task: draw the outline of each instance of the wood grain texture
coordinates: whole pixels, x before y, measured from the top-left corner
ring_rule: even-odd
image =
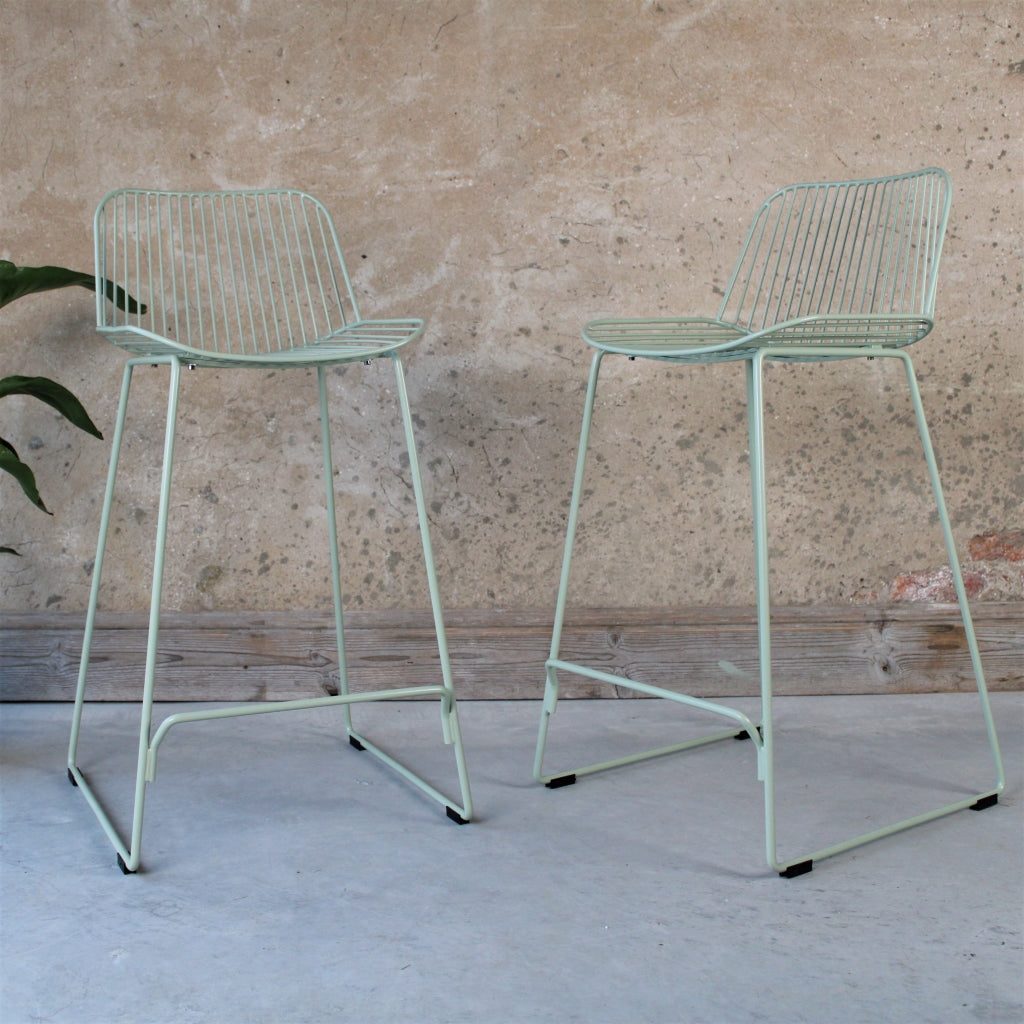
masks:
[[[782,608],[773,613],[773,681],[778,695],[963,691],[975,686],[956,606],[907,605],[894,607]],[[338,691],[337,656],[331,617],[320,613],[231,613],[167,614],[161,628],[157,699],[172,701],[285,699]],[[559,656],[617,674],[701,696],[744,696],[758,692],[755,611],[745,608],[692,608],[671,610],[589,609],[569,614]],[[464,699],[536,699],[541,696],[551,628],[550,616],[540,611],[453,611],[446,616],[449,646],[458,695]],[[74,699],[84,616],[67,613],[0,614],[0,699],[7,701],[61,701]],[[350,612],[345,623],[351,688],[364,689],[435,683],[440,675],[430,613],[414,611]],[[145,660],[147,616],[109,613],[98,616],[89,679],[90,700],[138,700]],[[1024,605],[981,604],[973,611],[988,683],[994,691],[1024,688]],[[562,674],[563,694],[568,697],[626,697],[631,692]]]

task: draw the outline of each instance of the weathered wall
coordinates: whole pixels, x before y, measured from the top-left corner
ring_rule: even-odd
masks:
[[[557,0],[355,0],[345,3],[218,0],[0,0],[0,257],[91,268],[91,214],[102,194],[118,185],[206,188],[295,185],[318,194],[334,212],[366,314],[425,316],[430,328],[406,364],[419,423],[444,601],[454,608],[546,607],[553,602],[588,354],[578,336],[580,322],[602,315],[713,313],[752,208],[776,186],[790,181],[875,175],[939,163],[954,175],[955,195],[938,305],[939,327],[916,357],[959,540],[1024,525],[1024,351],[1021,328],[1024,21],[1019,0],[954,0],[827,3],[822,0]],[[610,370],[599,411],[574,600],[587,605],[750,604],[752,596],[742,376],[734,366],[681,372],[626,362]],[[773,369],[769,381],[775,581],[783,601],[828,603],[881,594],[901,572],[936,569],[944,559],[898,369],[879,364]],[[166,603],[182,609],[323,608],[328,599],[314,382],[305,372],[274,376],[199,372],[186,380]],[[3,400],[0,432],[31,457],[54,519],[33,510],[8,479],[0,480],[0,539],[23,554],[3,559],[0,611],[84,608],[108,448],[24,399]],[[377,363],[336,377],[340,509],[350,605],[372,609],[425,606],[388,368]],[[77,392],[110,438],[123,355],[91,334],[91,299],[84,291],[28,298],[3,310],[0,371],[52,375]],[[164,377],[154,369],[139,388],[112,549],[124,557],[104,604],[128,610],[146,606]],[[1000,561],[988,577],[990,597],[1019,594],[1018,563]]]

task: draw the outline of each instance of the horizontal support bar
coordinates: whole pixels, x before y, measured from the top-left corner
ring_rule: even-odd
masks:
[[[185,723],[309,709],[338,705],[347,705],[394,700],[434,698],[445,696],[448,692],[444,687],[435,685],[402,688],[384,691],[375,691],[283,701],[247,703],[226,708],[206,709],[171,714],[162,721],[150,743],[147,756],[146,781],[154,781],[156,772],[156,756],[160,745],[172,727]]]

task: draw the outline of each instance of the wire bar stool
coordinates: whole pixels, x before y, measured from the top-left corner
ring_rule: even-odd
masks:
[[[763,783],[766,861],[786,878],[809,872],[815,862],[965,808],[981,809],[996,803],[1006,781],[973,623],[914,368],[906,348],[932,331],[939,260],[950,209],[952,183],[944,171],[932,168],[912,173],[855,181],[797,184],[778,190],[756,212],[716,317],[601,319],[585,325],[582,338],[594,349],[584,407],[534,766],[535,779],[553,789],[574,783],[579,777],[733,737],[751,739],[757,758],[757,777]],[[853,359],[893,359],[904,369],[950,565],[994,767],[994,785],[945,805],[800,856],[779,859],[776,829],[776,797],[763,374],[768,361],[820,363]],[[746,381],[756,584],[761,716],[752,717],[732,707],[565,660],[560,656],[574,544],[583,492],[590,433],[601,365],[609,355],[679,364],[742,362]],[[728,726],[708,736],[581,767],[552,772],[544,768],[549,726],[558,704],[560,672],[674,702],[724,718]]]
[[[368,752],[441,805],[452,820],[464,824],[472,818],[472,802],[408,395],[400,350],[424,332],[422,319],[362,319],[332,220],[324,206],[311,196],[291,189],[219,192],[170,192],[122,188],[102,199],[95,216],[96,274],[145,299],[145,307],[131,312],[110,308],[97,288],[97,331],[130,354],[122,382],[89,599],[68,754],[68,779],[81,790],[113,845],[122,871],[132,873],[140,867],[146,786],[156,778],[157,754],[169,730],[182,723],[341,705],[351,745]],[[170,714],[154,730],[153,713],[159,646],[163,579],[179,392],[184,368],[255,369],[314,368],[317,376],[339,681],[339,693],[293,700],[260,701]],[[440,680],[435,684],[351,692],[347,673],[327,375],[329,367],[378,359],[389,359],[393,367],[437,641]],[[123,840],[96,791],[77,763],[89,665],[120,455],[134,370],[152,365],[170,368],[132,819],[129,838]],[[453,747],[460,797],[450,797],[353,727],[352,705],[406,699],[438,701],[443,741]]]

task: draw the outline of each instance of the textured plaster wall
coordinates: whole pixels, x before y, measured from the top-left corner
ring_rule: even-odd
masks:
[[[876,175],[940,163],[953,174],[955,193],[934,331],[916,356],[958,538],[1024,527],[1024,342],[1022,332],[1024,13],[1018,0],[792,0],[515,0],[353,0],[339,3],[230,0],[0,0],[0,257],[91,268],[91,212],[113,186],[221,188],[296,185],[318,194],[335,214],[365,314],[425,316],[429,329],[408,360],[443,594],[450,608],[550,607],[554,598],[588,356],[578,327],[595,316],[714,312],[751,211],[774,187],[791,181]],[[746,604],[753,602],[742,372],[736,366],[684,370],[610,360],[598,413],[573,600],[588,605]],[[830,603],[887,594],[900,573],[936,571],[945,560],[898,368],[879,363],[771,369],[768,387],[774,583],[782,601]],[[329,598],[314,378],[301,370],[290,374],[196,373],[185,380],[166,605],[183,609],[322,608]],[[49,374],[77,391],[109,439],[102,443],[68,428],[47,408],[9,397],[0,406],[1,431],[33,462],[53,519],[28,506],[9,479],[0,480],[2,542],[19,548],[22,558],[3,557],[0,611],[84,608],[123,354],[94,336],[89,294],[62,292],[22,300],[1,313],[0,373]],[[354,366],[334,377],[340,523],[350,605],[372,609],[426,605],[389,368]],[[155,369],[140,376],[112,542],[118,562],[104,606],[129,610],[146,606],[166,377]],[[1010,570],[993,573],[987,597],[1015,594]]]

